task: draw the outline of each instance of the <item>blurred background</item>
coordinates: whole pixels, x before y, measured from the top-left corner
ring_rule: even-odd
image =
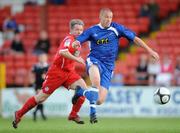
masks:
[[[22,105],[27,98],[35,93],[33,87],[35,79],[32,73],[32,66],[37,63],[39,54],[46,53],[48,58],[47,63],[51,64],[60,42],[69,31],[69,21],[73,18],[77,18],[82,19],[85,23],[85,29],[95,24],[99,23],[99,10],[103,7],[107,7],[112,9],[114,16],[113,21],[124,25],[135,32],[140,37],[152,48],[160,54],[160,61],[155,63],[143,49],[136,46],[124,38],[119,39],[119,53],[116,62],[116,66],[112,80],[110,92],[106,104],[99,108],[100,115],[105,116],[112,116],[115,112],[119,116],[143,116],[147,117],[169,116],[175,117],[180,116],[180,92],[179,88],[180,82],[180,0],[12,0],[1,0],[0,3],[0,89],[0,114],[4,117],[11,117],[14,111]],[[59,93],[52,96],[45,105],[45,112],[49,115],[67,115],[71,107],[70,102],[73,92],[68,92],[62,89]],[[172,97],[170,103],[164,106],[158,106],[153,103],[153,91],[160,86],[166,86],[172,90]],[[77,64],[76,67],[77,72],[83,77],[88,85],[91,85],[84,66]],[[85,59],[89,51],[89,46],[84,44],[80,55]],[[87,104],[82,110],[82,114],[87,115],[88,107]],[[113,109],[108,111],[109,106]]]

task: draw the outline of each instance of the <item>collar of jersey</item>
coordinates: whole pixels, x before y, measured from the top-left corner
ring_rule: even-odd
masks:
[[[99,22],[98,26],[102,29],[106,29],[110,28],[111,23],[107,28],[104,28]]]

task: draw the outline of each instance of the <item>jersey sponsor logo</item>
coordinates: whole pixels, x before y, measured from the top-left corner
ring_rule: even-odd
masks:
[[[108,38],[104,38],[102,39],[98,39],[96,43],[96,44],[100,45],[98,44],[107,44],[109,42]]]
[[[71,40],[69,39],[67,39],[64,44],[65,47],[69,47],[69,46],[71,42]]]

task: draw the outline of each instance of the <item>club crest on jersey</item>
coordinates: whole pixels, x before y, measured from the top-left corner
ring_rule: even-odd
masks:
[[[109,42],[108,38],[104,38],[102,39],[98,39],[96,43],[96,44],[100,45],[98,44],[107,44]]]
[[[71,42],[71,40],[69,39],[67,39],[64,44],[64,46],[69,47],[69,46]]]
[[[45,87],[45,90],[46,92],[49,91],[49,87]]]

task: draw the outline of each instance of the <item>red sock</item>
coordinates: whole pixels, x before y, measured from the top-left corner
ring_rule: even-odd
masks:
[[[25,103],[21,109],[17,111],[18,116],[21,117],[30,110],[37,105],[37,101],[36,103],[34,96],[33,96],[29,98]]]
[[[79,111],[81,107],[85,100],[85,98],[85,97],[83,96],[79,97],[75,105],[74,103],[71,111],[70,116],[73,117],[77,116],[77,114]]]

